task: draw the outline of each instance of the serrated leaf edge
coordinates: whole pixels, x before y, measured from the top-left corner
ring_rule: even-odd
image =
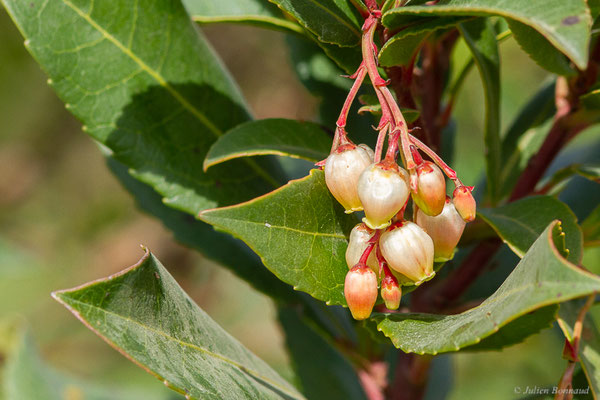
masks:
[[[85,289],[100,283],[105,283],[127,274],[142,266],[149,258],[154,256],[149,249],[142,245],[141,247],[145,253],[135,264],[107,277],[97,279],[69,289],[65,289],[51,292],[51,296],[73,314],[81,323],[129,360],[148,373],[163,382],[165,386],[185,396],[188,400],[192,399],[185,390],[176,386],[169,382],[160,375],[132,357],[121,347],[104,335],[90,324],[66,299],[69,293]],[[212,352],[191,343],[184,342],[178,339],[129,319],[114,313],[110,313],[120,318],[125,319],[155,333],[168,338],[181,344],[195,349],[230,364],[244,372],[269,384],[281,391],[292,398],[303,399],[303,397],[291,392],[286,388],[257,372],[242,365],[237,362],[217,353]],[[106,314],[110,312],[85,302],[76,301],[75,302],[91,307],[99,309]]]
[[[377,323],[377,330],[381,332],[392,341],[395,347],[407,353],[413,353],[421,355],[428,354],[435,355],[446,352],[454,351],[458,351],[463,348],[479,343],[483,339],[490,336],[509,323],[520,317],[543,307],[588,295],[590,293],[586,294],[569,297],[570,296],[561,297],[559,302],[558,299],[550,299],[527,309],[496,325],[493,330],[482,336],[475,338],[472,342],[468,342],[461,346],[457,346],[453,349],[438,351],[415,351],[408,347],[400,345],[396,346],[391,335],[386,334],[381,327],[382,321],[378,322],[377,320],[391,314],[382,314],[374,315],[371,319]],[[580,274],[586,275],[590,278],[600,282],[600,277],[580,268],[567,260],[562,256],[556,247],[553,238],[554,229],[558,228],[561,233],[560,221],[555,220],[550,224],[552,229],[548,229],[547,238],[551,250],[559,261],[564,265]],[[514,293],[514,290],[506,294],[508,295]],[[469,310],[472,310],[482,306],[480,305]],[[526,287],[521,287],[520,290],[524,289]]]
[[[555,29],[548,29],[542,24],[536,22],[532,24],[532,20],[497,10],[490,11],[490,9],[485,7],[470,7],[464,10],[460,9],[458,10],[443,6],[430,6],[426,7],[420,6],[415,6],[411,9],[408,7],[396,8],[389,10],[382,18],[383,23],[387,28],[386,20],[386,16],[394,14],[416,15],[421,14],[439,14],[461,15],[457,13],[463,12],[466,15],[479,12],[486,14],[491,14],[518,21],[533,28],[545,37],[550,43],[573,61],[579,69],[586,69],[588,60],[588,52],[585,51],[582,58],[577,57],[576,53],[572,47],[557,40],[551,32]],[[589,8],[586,7],[585,14],[588,22],[586,26],[590,27],[591,16]],[[589,35],[586,39],[586,50],[589,46]]]

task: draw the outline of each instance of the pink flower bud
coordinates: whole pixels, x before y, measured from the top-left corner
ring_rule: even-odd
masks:
[[[417,184],[416,191],[411,192],[413,200],[424,213],[432,216],[440,214],[443,210],[446,197],[446,189],[445,178],[441,170],[433,163],[425,160],[422,164],[418,165],[416,169],[417,179]]]
[[[358,263],[365,250],[368,246],[368,242],[374,234],[374,231],[367,227],[364,223],[360,223],[353,228],[350,234],[348,246],[345,255],[347,264],[349,269]],[[367,260],[367,265],[378,275],[379,268],[375,250],[372,251]]]
[[[447,198],[442,213],[436,216],[432,216],[426,215],[423,211],[419,209],[416,216],[416,223],[432,238],[434,245],[434,255],[435,261],[446,261],[453,258],[454,250],[462,235],[466,223],[458,213],[449,198]]]
[[[403,221],[395,224],[382,234],[379,243],[380,249],[383,256],[391,269],[403,275],[414,282],[418,285],[427,280],[431,279],[435,274],[433,270],[434,246],[432,240],[423,229],[416,224],[408,221]]]
[[[382,281],[381,286],[381,296],[383,299],[387,308],[391,310],[397,310],[400,304],[402,291],[396,279],[390,274],[385,276]]]
[[[345,298],[353,317],[357,320],[362,320],[369,317],[377,299],[378,291],[377,276],[370,268],[363,264],[357,264],[348,272],[345,279],[344,292]]]
[[[409,196],[408,177],[407,172],[396,164],[392,162],[388,162],[384,160],[380,163],[372,165],[363,171],[358,182],[358,194],[366,215],[363,220],[371,229],[381,229],[390,225],[390,219],[403,207]]]
[[[366,145],[356,146],[352,144],[347,144],[341,146],[326,159],[324,170],[326,184],[329,190],[339,203],[346,209],[346,213],[350,213],[354,211],[360,211],[363,209],[357,193],[357,187],[359,176],[373,161],[372,151],[365,150]]]
[[[471,193],[473,187],[461,186],[457,186],[453,193],[453,203],[457,211],[460,215],[466,222],[470,222],[474,220],[476,216],[476,203]]]

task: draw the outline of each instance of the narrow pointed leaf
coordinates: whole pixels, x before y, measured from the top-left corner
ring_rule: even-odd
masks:
[[[318,124],[286,119],[265,119],[241,124],[229,131],[218,139],[209,150],[204,163],[205,170],[213,166],[236,158],[260,155],[277,155],[303,159],[314,162],[325,159],[330,151],[332,138]]]
[[[566,248],[569,254],[567,259],[574,263],[579,263],[583,255],[581,230],[577,224],[577,218],[567,205],[551,196],[532,196],[500,207],[478,210],[479,214],[497,233],[519,257],[523,257],[528,250],[549,223],[556,219],[561,221],[562,228],[566,235]]]
[[[157,259],[148,251],[137,264],[115,275],[72,289],[53,293],[53,297],[66,307],[91,330],[124,355],[162,381],[169,387],[191,399],[299,399],[303,398],[295,389],[266,364],[226,332],[192,301]]]
[[[584,271],[562,258],[557,247],[560,233],[560,226],[556,221],[549,225],[535,242],[514,270],[497,291],[479,306],[457,315],[405,314],[381,315],[374,317],[378,322],[378,328],[391,339],[395,346],[406,352],[434,354],[458,350],[478,343],[497,332],[507,324],[528,313],[550,305],[587,295],[600,289],[600,278]]]
[[[265,266],[275,274],[278,278],[294,287],[330,304],[345,305],[343,290],[345,276],[348,270],[345,260],[345,253],[347,246],[347,235],[357,221],[355,217],[345,214],[343,209],[331,195],[326,187],[323,172],[319,170],[311,170],[310,176],[296,180],[269,194],[239,205],[201,212],[199,218],[206,222],[241,239],[260,256]]]
[[[495,29],[490,19],[486,18],[466,22],[459,24],[459,29],[472,53],[481,77],[484,89],[486,110],[485,117],[485,129],[484,136],[486,165],[487,185],[488,193],[493,203],[498,197],[501,165],[500,120],[500,63],[498,46]]]
[[[150,185],[162,195],[166,204],[193,214],[202,209],[247,200],[276,187],[277,183],[263,167],[253,160],[238,161],[215,169],[206,174],[202,172],[202,163],[210,145],[228,129],[249,119],[249,114],[237,87],[179,2],[152,0],[140,0],[135,8],[130,1],[94,2],[79,0],[2,0],[26,39],[27,48],[50,77],[49,82],[72,113],[83,122],[85,131],[112,150],[115,158],[130,168],[132,175]]]
[[[514,119],[502,139],[502,150],[503,166],[500,179],[501,179],[500,197],[504,197],[510,192],[532,155],[536,153],[548,132],[548,124],[555,111],[554,97],[555,83],[553,79],[542,86],[540,90],[531,98]]]
[[[536,30],[550,43],[568,57],[581,69],[586,68],[588,57],[588,51],[591,23],[590,13],[585,0],[531,0],[526,2],[513,0],[441,0],[435,6],[425,5],[418,5],[395,8],[386,12],[383,18],[384,25],[393,29],[400,28],[418,19],[436,16],[499,16],[525,24]]]
[[[362,19],[359,13],[349,1],[343,0],[269,0],[291,15],[303,26],[315,35],[316,35],[319,41],[340,46],[357,46],[361,37],[361,29]]]
[[[193,20],[201,24],[220,23],[237,23],[253,25],[270,29],[280,30],[299,34],[303,34],[304,30],[297,24],[284,18],[280,10],[274,5],[262,0],[184,0],[183,2],[187,9]]]
[[[278,317],[284,331],[286,343],[294,369],[301,383],[302,391],[306,397],[312,400],[345,399],[350,400],[366,400],[366,396],[354,368],[339,350],[332,344],[294,308],[279,308]]]

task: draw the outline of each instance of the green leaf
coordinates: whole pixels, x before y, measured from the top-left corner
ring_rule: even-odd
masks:
[[[25,37],[27,47],[50,77],[50,83],[71,112],[84,123],[84,130],[113,151],[115,158],[129,167],[133,176],[150,185],[162,195],[166,204],[193,214],[206,208],[243,201],[261,194],[278,185],[267,170],[252,159],[231,163],[202,174],[202,163],[210,145],[225,131],[250,118],[246,106],[236,86],[206,41],[200,34],[179,2],[147,0],[136,8],[127,0],[93,3],[81,0],[2,0]]]
[[[358,12],[349,1],[343,0],[268,0],[277,5],[296,19],[303,26],[317,37],[319,41],[340,46],[354,46],[358,45],[361,38],[361,30],[362,18]]]
[[[285,334],[286,343],[294,369],[301,383],[302,391],[306,397],[312,400],[342,399],[355,400],[362,400],[366,397],[355,370],[342,353],[338,350],[313,326],[307,320],[303,319],[296,308],[279,308],[278,313],[278,318]]]
[[[466,347],[464,351],[487,351],[491,350],[496,351],[506,347],[520,343],[528,337],[538,333],[543,329],[550,328],[557,317],[559,305],[550,305],[524,315],[510,322],[499,330],[498,332],[482,340],[477,344]]]
[[[549,42],[545,39],[543,35],[528,25],[512,20],[508,20],[509,27],[513,34],[515,39],[520,46],[538,65],[547,70],[558,75],[569,76],[576,74],[576,71],[571,67],[569,59],[565,55],[559,51]]]
[[[588,164],[584,165],[580,164],[572,164],[563,168],[562,168],[554,173],[548,178],[543,181],[540,186],[549,188],[548,194],[556,195],[564,189],[573,176],[578,175],[597,183],[600,183],[600,164]]]
[[[587,246],[600,246],[600,205],[598,205],[587,217],[581,224],[581,228],[583,232],[584,238],[584,244]]]
[[[557,219],[561,220],[561,225],[566,235],[566,248],[569,254],[567,258],[572,263],[580,263],[582,255],[582,235],[581,230],[577,224],[577,218],[567,205],[551,196],[532,196],[495,208],[482,209],[477,212],[497,233],[509,246],[517,256],[522,258],[548,224]]]
[[[525,24],[536,30],[555,47],[569,58],[581,69],[585,69],[587,65],[591,22],[590,13],[584,0],[532,0],[525,2],[510,0],[441,0],[435,6],[421,5],[410,5],[393,9],[387,12],[383,18],[383,22],[386,27],[393,29],[400,28],[418,19],[436,16],[499,16]]]
[[[439,18],[429,19],[410,26],[396,34],[388,40],[386,42],[381,49],[378,58],[380,65],[384,66],[407,65],[420,47],[421,43],[432,33],[438,30],[450,28],[467,19],[458,17],[456,18]]]
[[[257,121],[253,121],[239,125],[226,133],[217,140],[210,149],[204,161],[205,170],[217,164],[237,158],[259,155],[277,155],[303,159],[314,162],[325,159],[329,154],[331,146],[332,138],[324,132],[320,125],[314,123],[285,119],[266,119]]]
[[[587,312],[583,322],[583,327],[579,350],[579,356],[582,368],[586,376],[595,399],[600,393],[600,334],[593,316]],[[584,299],[564,303],[560,306],[558,323],[566,338],[571,341],[573,337],[573,330],[579,311],[585,303]]]
[[[459,24],[459,29],[472,53],[482,79],[484,89],[486,109],[484,138],[486,163],[487,189],[492,201],[497,200],[498,196],[501,166],[500,123],[500,62],[496,37],[495,29],[490,19],[478,19]]]
[[[378,322],[378,328],[391,339],[394,345],[406,352],[433,354],[458,350],[478,343],[497,332],[512,321],[528,313],[550,305],[587,295],[600,289],[600,278],[584,271],[562,258],[556,245],[560,232],[560,225],[556,221],[546,228],[514,270],[495,293],[478,306],[457,315],[405,314],[378,315],[374,317]]]
[[[167,386],[191,399],[299,399],[303,398],[296,390],[265,363],[227,333],[193,302],[156,258],[147,250],[139,262],[117,274],[73,289],[54,292],[53,297],[67,308],[90,329],[131,360],[162,381]]]
[[[107,162],[108,166],[128,192],[133,196],[139,208],[143,211],[159,219],[165,227],[172,231],[176,240],[189,247],[197,250],[210,259],[217,262],[231,270],[235,274],[246,281],[256,289],[280,301],[291,303],[298,302],[297,294],[287,285],[279,280],[261,264],[260,259],[241,241],[234,238],[227,234],[214,231],[211,226],[200,221],[188,214],[171,208],[164,204],[160,195],[149,186],[133,178],[125,166],[107,155]]]
[[[30,335],[23,322],[9,321],[1,321],[0,326],[0,357],[3,361],[2,382],[0,396],[6,400],[58,400],[75,399],[98,400],[127,400],[144,399],[153,400],[166,399],[167,397],[162,390],[155,390],[151,391],[135,389],[126,390],[113,387],[103,387],[85,382],[62,373],[49,366],[41,359]]]
[[[310,176],[292,181],[278,190],[254,200],[239,205],[212,210],[203,211],[198,217],[204,221],[241,239],[260,256],[265,266],[283,281],[294,286],[296,290],[304,291],[317,299],[325,301],[329,304],[346,305],[343,290],[345,276],[348,270],[345,260],[348,233],[357,222],[356,217],[344,213],[343,209],[331,195],[325,184],[323,170],[311,170]]]
[[[230,0],[226,1],[218,0],[182,0],[193,20],[201,24],[220,23],[238,23],[254,25],[261,27],[299,34],[304,34],[304,30],[297,24],[284,18],[279,9],[274,5],[269,3],[265,0]]]
[[[591,110],[596,110],[600,109],[600,89],[595,89],[583,95],[580,100],[581,100],[582,104],[586,109]]]
[[[548,131],[546,122],[550,121],[555,112],[554,94],[555,90],[555,81],[553,80],[544,85],[526,104],[515,118],[503,138],[502,143],[502,149],[503,167],[501,175],[501,190],[500,197],[506,196],[511,190],[531,156],[535,154],[541,145]]]

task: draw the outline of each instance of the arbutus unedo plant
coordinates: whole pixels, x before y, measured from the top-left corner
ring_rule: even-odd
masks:
[[[110,345],[186,399],[501,399],[545,395],[560,399],[597,398],[600,392],[600,337],[595,315],[596,294],[600,289],[600,214],[599,163],[600,81],[599,2],[590,0],[385,0],[142,0],[136,1],[0,0],[25,38],[25,46],[49,77],[48,83],[101,148],[109,167],[142,210],[159,219],[182,244],[205,255],[272,299],[289,357],[289,371],[281,374],[229,334],[192,300],[149,249],[133,267],[73,289],[57,291],[51,295]],[[254,119],[249,105],[225,66],[256,65],[269,90],[281,89],[269,81],[268,62],[284,68],[283,56],[268,46],[269,56],[243,58],[241,53],[222,62],[203,33],[204,25],[220,23],[253,25],[238,33],[229,24],[217,29],[216,44],[227,49],[256,28],[274,29],[273,42],[285,36],[294,73],[320,104],[313,122],[282,118]],[[7,400],[86,398],[143,398],[147,395],[105,393],[46,370],[23,333],[7,336],[0,322],[0,363]],[[542,88],[530,95],[531,81],[540,82]],[[504,120],[500,110],[515,114],[512,122]],[[269,111],[278,110],[275,97],[269,99]],[[501,55],[509,67],[501,72]],[[235,34],[221,38],[227,28]]]
[[[460,215],[467,221],[473,221],[475,214],[475,201],[471,193],[473,188],[464,186],[454,171],[429,147],[411,136],[405,119],[394,97],[387,87],[390,82],[383,79],[378,71],[377,51],[373,38],[382,16],[377,4],[372,4],[362,29],[361,47],[363,60],[358,69],[350,78],[355,80],[337,120],[331,155],[319,164],[324,164],[326,184],[333,195],[345,208],[347,213],[361,210],[365,212],[364,224],[374,231],[368,245],[364,246],[364,253],[355,264],[350,265],[345,284],[345,295],[347,303],[355,319],[367,319],[376,301],[377,281],[367,263],[374,246],[382,249],[377,255],[381,266],[387,265],[402,276],[401,282],[413,285],[419,285],[435,276],[433,269],[434,252],[445,260],[450,259],[464,229],[464,222],[461,218],[415,219],[416,224],[405,220],[404,215],[410,193],[413,200],[413,214],[434,217],[442,213],[446,201],[446,185],[442,169],[455,186],[456,200]],[[382,114],[376,129],[379,132],[373,158],[373,164],[369,165],[368,151],[352,143],[346,132],[346,120],[351,105],[363,81],[368,75],[377,97]],[[382,286],[382,293],[389,293],[394,281],[399,294],[397,279],[388,277],[381,268],[378,278],[386,280],[386,289]],[[437,231],[435,243],[422,228],[425,223],[430,232]],[[424,161],[416,145],[436,163]],[[386,137],[388,146],[383,158],[383,151]],[[397,157],[400,152],[402,167],[397,164]],[[354,262],[355,257],[347,258],[347,262]],[[448,205],[457,216],[454,206]],[[395,298],[392,302],[397,310]],[[351,238],[352,248],[356,246]]]

